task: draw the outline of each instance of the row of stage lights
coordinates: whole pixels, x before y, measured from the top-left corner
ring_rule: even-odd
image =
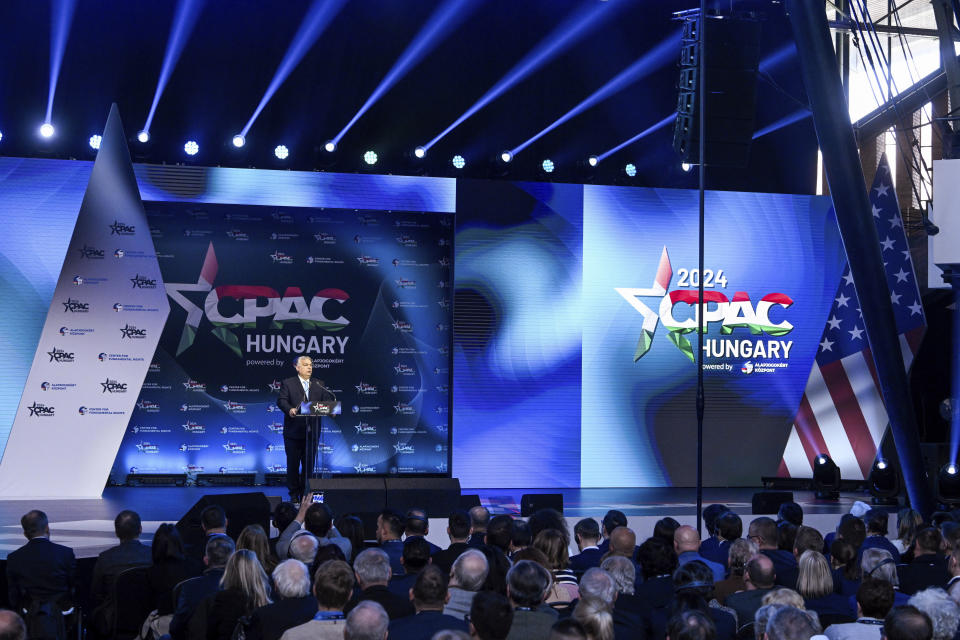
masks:
[[[192,139],[186,141],[183,147],[184,153],[192,157],[199,153],[200,147],[198,142]],[[55,127],[47,121],[39,128],[39,133],[42,138],[49,139],[55,135]],[[370,166],[375,166],[379,159],[378,154],[372,150],[366,150],[362,156],[365,163]],[[290,153],[288,146],[281,144],[275,147],[274,156],[280,160],[286,160]],[[451,159],[451,165],[458,170],[464,169],[466,165],[466,160],[462,155],[456,154]],[[556,168],[555,163],[549,158],[542,161],[541,168],[547,174],[553,173]],[[102,139],[101,135],[95,134],[89,137],[88,144],[94,150],[99,150]],[[245,136],[238,134],[232,138],[232,143],[235,148],[242,148],[246,144]],[[510,151],[503,151],[498,158],[505,165],[513,162],[514,156]],[[148,143],[151,137],[148,131],[142,130],[137,133],[136,139],[142,144]],[[624,173],[631,178],[637,176],[637,169],[634,164],[629,163],[624,166]],[[418,159],[426,158],[426,149],[421,146],[417,146],[412,155]],[[587,158],[586,163],[590,168],[595,167],[600,163],[600,158],[594,154]],[[337,144],[331,140],[324,143],[324,150],[328,153],[336,152]],[[0,142],[4,136],[0,131]]]

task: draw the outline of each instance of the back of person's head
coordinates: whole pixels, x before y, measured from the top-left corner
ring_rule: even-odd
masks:
[[[316,557],[319,546],[319,542],[313,534],[307,533],[301,533],[290,542],[288,553],[291,558],[298,560],[309,566],[313,563]]]
[[[636,569],[634,564],[630,559],[620,556],[611,556],[605,558],[601,563],[601,569],[605,570],[611,577],[614,581],[617,592],[626,594],[633,595],[635,591]]]
[[[728,553],[728,566],[732,575],[743,576],[746,564],[751,558],[759,553],[759,547],[752,539],[737,538],[731,544]]]
[[[317,549],[313,564],[311,566],[312,572],[323,563],[330,560],[338,560],[347,561],[347,559],[340,547],[335,544],[327,544],[321,546]]]
[[[538,549],[532,546],[520,550],[514,554],[512,558],[515,563],[521,560],[526,560],[535,562],[549,571],[551,570],[550,561],[544,553]]]
[[[404,567],[407,573],[416,573],[423,569],[429,562],[430,558],[430,547],[428,542],[422,536],[413,536],[406,539],[403,544],[402,556]]]
[[[612,607],[614,601],[618,592],[615,581],[611,575],[601,568],[595,567],[590,567],[581,578],[579,584],[579,591],[581,600],[596,600]]]
[[[600,527],[594,518],[584,518],[577,522],[574,528],[574,535],[576,540],[582,543],[587,542],[595,542],[599,540],[600,536]]]
[[[712,596],[714,585],[714,578],[712,570],[700,560],[693,560],[680,566],[674,571],[672,580],[675,592],[687,592],[694,593],[705,599],[709,600]]]
[[[805,606],[804,598],[797,591],[788,588],[782,587],[769,592],[762,597],[762,605],[776,605],[791,606],[803,610]]]
[[[37,510],[31,510],[21,517],[21,524],[24,535],[27,539],[31,539],[47,535],[49,529],[49,523],[47,515],[43,511]]]
[[[537,534],[534,539],[533,546],[543,552],[547,557],[552,570],[561,570],[567,568],[569,561],[569,554],[565,539],[561,531],[553,529],[544,529]]]
[[[220,585],[225,590],[232,589],[237,590],[242,594],[248,608],[256,608],[269,603],[269,581],[255,553],[250,550],[242,549],[235,552],[228,561]]]
[[[225,567],[229,559],[235,550],[235,545],[232,539],[225,535],[218,535],[210,538],[207,542],[205,548],[205,555],[207,566],[212,568]]]
[[[831,544],[830,549],[831,561],[834,566],[841,569],[844,577],[849,580],[854,581],[860,580],[862,575],[858,562],[858,556],[857,551],[852,545],[841,539],[835,539]]]
[[[887,580],[896,587],[899,585],[898,573],[896,570],[896,564],[890,552],[884,549],[876,548],[868,548],[863,551],[860,562],[861,569],[864,580],[871,579],[880,579]]]
[[[468,538],[470,534],[470,515],[465,511],[458,510],[451,512],[448,518],[448,525],[450,536],[456,540],[464,540]]]
[[[661,538],[651,537],[641,544],[637,552],[637,561],[639,562],[644,580],[660,576],[672,574],[678,563],[677,555],[673,547],[671,533],[671,540],[669,544]]]
[[[471,528],[475,531],[485,531],[490,520],[490,514],[489,510],[482,506],[478,505],[473,507],[469,510],[469,514],[471,523]]]
[[[304,520],[304,528],[311,533],[319,538],[325,537],[329,532],[333,524],[333,520],[332,513],[329,506],[323,503],[312,503],[305,513]]]
[[[115,533],[118,539],[122,541],[127,541],[137,539],[140,535],[142,531],[141,520],[139,514],[131,510],[123,510],[116,516],[114,524],[115,526]]]
[[[227,521],[226,513],[221,505],[210,505],[203,509],[200,515],[200,521],[201,527],[206,533],[214,530],[226,529]]]
[[[866,537],[866,527],[862,519],[855,517],[844,520],[842,519],[838,527],[837,535],[858,549],[861,547]]]
[[[777,546],[781,550],[792,552],[793,550],[798,527],[789,521],[782,521],[777,524],[778,540]],[[822,550],[822,546],[819,550],[818,551]]]
[[[282,533],[296,518],[298,511],[297,507],[291,502],[287,501],[283,501],[278,503],[273,512],[273,525]]]
[[[477,549],[468,549],[458,556],[451,567],[451,585],[467,591],[475,592],[481,590],[489,572],[489,564],[485,555]]]
[[[236,545],[238,549],[249,549],[254,551],[263,564],[264,559],[269,558],[271,554],[268,537],[262,526],[258,524],[248,524],[241,532],[237,538]]]
[[[716,636],[716,627],[714,621],[707,615],[700,611],[694,610],[685,610],[671,617],[668,622],[666,636],[670,640],[713,640]]]
[[[636,552],[636,535],[634,531],[627,527],[619,527],[611,533],[609,540],[609,552],[615,555],[621,555],[625,557],[633,558]]]
[[[151,545],[151,554],[153,565],[159,565],[168,562],[182,560],[184,559],[184,548],[183,543],[178,531],[174,525],[169,523],[163,523],[157,529],[153,537]]]
[[[951,550],[960,546],[960,523],[953,520],[951,520],[943,523],[940,527],[941,534],[943,539],[941,546],[943,550]]]
[[[380,524],[386,533],[390,535],[392,538],[399,539],[403,534],[405,526],[405,522],[403,516],[397,512],[391,509],[386,509],[380,512],[379,519]]]
[[[917,532],[923,526],[923,516],[917,511],[909,507],[900,510],[898,513],[897,524],[897,538],[902,541],[907,546],[912,545]]]
[[[427,534],[429,526],[427,514],[424,509],[416,508],[408,510],[405,515],[405,532],[407,536],[423,536]]]
[[[856,600],[860,607],[863,616],[879,619],[884,619],[893,606],[894,598],[893,584],[885,580],[877,579],[863,581],[856,592]]]
[[[809,640],[813,635],[817,635],[821,631],[805,612],[794,607],[785,606],[773,612],[767,622],[765,632],[768,640]]]
[[[375,585],[386,585],[391,576],[390,561],[386,553],[380,549],[372,548],[364,550],[358,554],[354,561],[354,570],[362,588]]]
[[[886,617],[884,623],[882,637],[888,640],[931,640],[933,633],[933,626],[929,617],[924,613],[912,605],[901,605],[893,608]]]
[[[561,513],[553,509],[540,509],[531,515],[528,521],[534,541],[540,532],[549,529],[553,529],[561,533],[565,541],[565,546],[569,546],[570,539],[567,527],[566,522]]]
[[[319,606],[328,609],[342,611],[352,596],[355,583],[354,573],[346,562],[339,560],[330,560],[320,565],[314,576],[314,594],[317,599]]]
[[[23,619],[16,612],[5,609],[0,609],[0,640],[27,640],[27,630]]]
[[[513,533],[513,518],[508,515],[499,515],[492,518],[487,526],[486,537],[486,543],[496,547],[505,553],[509,551]]]
[[[824,539],[818,530],[808,526],[799,526],[795,536],[792,551],[799,555],[808,550],[822,552],[824,545]]]
[[[943,589],[936,587],[931,587],[918,592],[909,598],[908,604],[917,608],[929,617],[933,626],[933,640],[951,640],[955,637],[960,619],[960,608],[957,604]]]
[[[614,640],[614,626],[612,614],[612,605],[608,604],[596,599],[587,599],[581,598],[572,612],[572,617],[582,624],[589,640]]]
[[[285,599],[303,597],[309,595],[311,582],[307,566],[303,562],[293,559],[288,559],[278,564],[271,574],[276,594]]]
[[[704,527],[708,536],[713,536],[717,534],[717,522],[720,516],[729,511],[728,506],[721,504],[710,504],[703,509],[702,516]]]
[[[716,521],[717,535],[724,540],[733,541],[741,538],[743,531],[743,525],[741,517],[734,512],[728,510],[720,515]]]
[[[627,526],[628,523],[627,518],[623,512],[618,510],[610,510],[605,515],[602,521],[602,527],[604,535],[609,536],[616,527],[623,526]]]
[[[664,517],[655,523],[652,536],[668,543],[672,546],[674,538],[674,533],[680,525],[678,521],[671,517]]]
[[[798,563],[797,591],[807,599],[814,599],[828,595],[834,591],[834,584],[830,566],[823,554],[817,551],[807,550],[800,557]]]
[[[872,508],[866,512],[863,517],[867,533],[874,535],[881,535],[886,536],[888,533],[888,524],[889,516],[887,511],[877,508]]]
[[[773,519],[766,516],[762,516],[752,520],[749,526],[749,534],[758,544],[762,548],[775,548],[778,544],[778,531],[776,522]]]
[[[349,540],[351,544],[351,551],[354,558],[364,547],[364,526],[362,520],[357,516],[350,514],[345,514],[338,517],[335,521],[335,525],[340,535]]]
[[[683,553],[688,551],[692,551],[696,552],[699,548],[701,542],[700,537],[696,530],[690,526],[685,525],[678,528],[674,534],[674,544],[678,553]]]
[[[529,546],[532,542],[532,533],[528,522],[521,519],[514,519],[512,524],[511,545],[515,548],[521,549]]]
[[[794,502],[783,502],[778,509],[777,520],[780,521],[788,521],[798,527],[803,526],[803,511],[801,506]]]
[[[923,554],[915,554],[918,555],[934,554],[940,551],[942,543],[942,536],[939,529],[932,527],[926,527],[921,529],[916,533],[915,542],[918,551],[923,551],[927,553]]]
[[[425,607],[443,607],[446,601],[448,590],[448,582],[447,577],[439,567],[428,565],[418,575],[413,587],[413,599],[415,606],[419,609]]]
[[[765,589],[773,587],[775,580],[775,570],[772,561],[766,556],[762,554],[758,554],[747,562],[745,569],[745,574],[749,575],[750,582],[757,588]]]
[[[516,606],[535,608],[541,604],[552,581],[552,576],[546,568],[534,562],[527,560],[522,560],[515,563],[507,573],[507,580],[508,596]]]
[[[384,640],[387,636],[389,617],[383,606],[374,600],[361,600],[347,615],[344,627],[344,640]]]
[[[473,598],[470,611],[470,621],[473,626],[478,640],[505,640],[509,633],[513,621],[514,611],[509,601],[504,595],[489,591],[481,591]]]
[[[551,631],[548,640],[588,640],[587,633],[582,624],[573,618],[566,618],[558,621],[551,627]]]
[[[495,591],[502,594],[506,594],[506,575],[511,566],[511,562],[504,553],[494,546],[483,544],[476,548],[487,558],[489,570],[482,590],[488,590]]]

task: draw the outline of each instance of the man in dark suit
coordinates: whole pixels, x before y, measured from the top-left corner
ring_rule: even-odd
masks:
[[[225,535],[211,537],[206,547],[204,561],[207,568],[201,576],[186,581],[181,584],[169,630],[172,640],[184,640],[187,635],[188,626],[191,618],[199,605],[207,596],[216,592],[220,589],[220,581],[223,576],[226,565],[235,548],[233,540]]]
[[[311,593],[311,582],[306,566],[298,560],[287,560],[277,565],[272,574],[274,589],[274,602],[257,609],[252,613],[247,640],[279,640],[286,630],[305,623],[314,618],[318,608],[317,598]]]
[[[759,554],[746,563],[744,575],[747,590],[728,595],[724,605],[733,609],[737,615],[738,627],[743,627],[753,622],[756,612],[762,605],[762,600],[765,595],[774,589],[775,583],[774,567],[772,561],[766,555]]]
[[[442,613],[448,595],[447,591],[448,585],[447,577],[439,568],[429,565],[420,572],[410,594],[416,611],[415,615],[391,620],[388,631],[388,637],[394,640],[418,640],[432,637],[434,633],[440,630],[449,629],[470,632],[466,621]]]
[[[552,579],[549,571],[540,565],[529,560],[522,560],[513,565],[507,575],[507,596],[514,608],[514,617],[507,640],[546,640],[550,636],[551,628],[558,618],[558,613],[543,603],[544,596],[549,589]]]
[[[940,553],[941,534],[936,528],[928,527],[918,532],[915,541],[913,549],[914,560],[908,564],[899,565],[897,569],[900,592],[910,595],[929,587],[936,587],[945,588],[950,578],[946,560]]]
[[[305,494],[307,476],[313,468],[316,452],[307,446],[307,431],[306,418],[298,417],[301,403],[308,401],[335,401],[335,396],[323,386],[323,382],[312,378],[313,367],[311,357],[299,356],[295,361],[296,376],[285,379],[281,384],[277,405],[284,412],[284,442],[287,464],[287,484],[291,499],[297,503]]]
[[[202,541],[185,545],[185,554],[194,576],[201,573],[205,570],[204,559],[207,544],[214,536],[226,536],[228,522],[225,510],[219,505],[214,504],[206,506],[200,513],[200,527],[203,533]]]
[[[370,548],[363,551],[356,557],[353,567],[360,593],[347,604],[342,612],[349,613],[360,601],[371,600],[379,603],[387,612],[391,620],[414,614],[414,609],[408,597],[402,598],[393,593],[387,588],[391,575],[390,559],[385,552],[377,548]]]
[[[602,520],[602,529],[601,531],[603,539],[598,546],[602,556],[609,552],[610,537],[614,529],[621,526],[626,527],[628,523],[626,516],[622,511],[616,510],[609,510]]]
[[[146,567],[152,564],[151,548],[138,540],[142,532],[140,516],[135,511],[125,510],[119,513],[115,519],[115,534],[121,543],[100,553],[94,566],[91,593],[94,605],[91,615],[96,629],[103,631],[110,628],[115,603],[113,589],[118,574],[127,569],[138,567]]]
[[[450,544],[447,549],[435,553],[432,557],[432,563],[448,573],[459,556],[470,547],[468,540],[470,536],[470,518],[466,511],[459,510],[451,512],[448,518],[447,534],[450,540]]]
[[[406,512],[405,531],[406,540],[412,537],[420,537],[425,538],[429,533],[429,526],[428,517],[426,511],[418,508],[410,509]],[[427,540],[431,555],[441,550],[438,546]]]
[[[574,530],[574,538],[580,553],[569,558],[569,568],[578,576],[582,575],[587,569],[599,566],[603,554],[598,547],[600,539],[600,527],[593,518],[585,518],[576,523]]]
[[[63,610],[68,610],[72,605],[76,582],[76,561],[74,553],[70,548],[51,542],[48,519],[44,511],[32,510],[20,518],[23,532],[28,541],[24,546],[10,553],[7,559],[7,577],[9,602],[12,609],[18,612],[31,601],[56,603]]]

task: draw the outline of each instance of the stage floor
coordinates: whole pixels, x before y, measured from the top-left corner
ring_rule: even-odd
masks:
[[[143,520],[144,540],[148,541],[162,522],[175,522],[203,495],[226,493],[262,492],[269,497],[286,498],[286,493],[283,487],[107,487],[100,500],[0,500],[0,559],[24,543],[19,519],[28,510],[36,508],[46,512],[50,520],[52,540],[73,547],[79,558],[92,556],[117,543],[113,533],[113,519],[120,510],[129,509],[137,511]],[[564,513],[571,525],[583,517],[601,518],[610,509],[622,510],[641,540],[649,536],[657,519],[670,515],[683,523],[694,524],[696,493],[694,489],[680,488],[499,489],[495,488],[463,488],[462,494],[478,494],[482,504],[496,514],[519,514],[521,495],[532,493],[563,493]],[[794,491],[794,500],[803,507],[806,522],[825,532],[833,529],[840,515],[847,512],[856,500],[870,503],[868,494],[842,493],[838,502],[815,501],[813,492]],[[746,527],[751,515],[751,497],[760,488],[710,488],[704,490],[704,504],[723,503],[742,516]],[[431,518],[430,540],[444,547],[448,545],[445,519]]]

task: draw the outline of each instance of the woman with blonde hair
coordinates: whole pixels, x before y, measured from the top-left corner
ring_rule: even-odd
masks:
[[[273,574],[272,573],[278,563],[270,550],[269,539],[263,528],[257,524],[252,524],[246,526],[241,532],[237,539],[236,546],[237,550],[246,549],[253,551],[256,555],[263,569],[268,576]]]
[[[797,590],[804,599],[806,609],[816,611],[824,627],[840,622],[853,622],[855,619],[849,605],[848,598],[834,592],[834,583],[830,564],[826,559],[823,554],[816,551],[808,550],[801,555],[798,565],[798,571]]]
[[[556,601],[572,601],[579,598],[578,582],[572,571],[568,568],[569,556],[566,539],[562,532],[554,529],[544,529],[538,533],[534,540],[533,547],[543,552],[548,561],[554,582],[567,597],[563,600]]]
[[[254,551],[247,549],[239,549],[230,557],[220,582],[221,591],[217,592],[209,609],[206,630],[206,640],[231,640],[235,628],[240,618],[250,615],[255,609],[271,603],[269,581]]]

